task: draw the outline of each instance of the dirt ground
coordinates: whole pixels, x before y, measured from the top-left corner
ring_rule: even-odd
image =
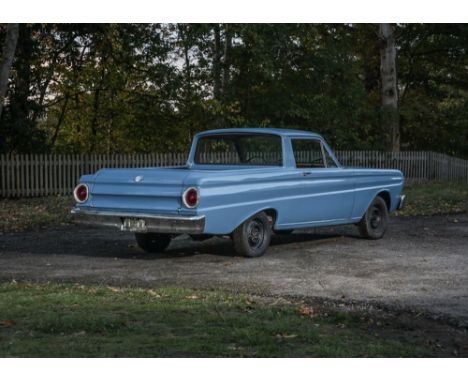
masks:
[[[246,259],[235,255],[231,241],[224,238],[214,238],[200,243],[183,236],[174,239],[165,255],[159,256],[147,255],[136,246],[131,234],[105,229],[84,228],[72,225],[46,230],[0,235],[0,281],[52,281],[141,286],[181,286],[195,288],[220,288],[262,295],[329,300],[340,305],[368,305],[428,315],[433,318],[446,318],[462,326],[468,325],[468,214],[429,217],[393,217],[387,234],[383,240],[373,241],[360,239],[354,226],[297,231],[288,236],[276,236],[264,258]]]

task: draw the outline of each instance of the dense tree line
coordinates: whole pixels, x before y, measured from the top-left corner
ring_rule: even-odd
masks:
[[[0,25],[0,41],[4,41],[2,52],[2,68],[6,68],[12,46],[14,51],[0,111],[0,152],[122,153],[185,150],[195,132],[208,129],[237,126],[268,126],[307,129],[321,133],[338,149],[372,149],[433,150],[468,157],[468,26],[460,24],[343,25],[309,24],[20,24],[16,32],[16,50],[12,43],[15,31],[10,25]]]

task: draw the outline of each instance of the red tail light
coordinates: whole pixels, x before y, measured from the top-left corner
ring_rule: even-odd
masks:
[[[184,192],[182,196],[182,200],[184,204],[187,208],[196,208],[199,202],[199,192],[197,188],[193,187],[188,187]]]
[[[79,184],[74,190],[74,196],[75,200],[79,203],[83,203],[87,200],[89,195],[88,190],[88,186],[84,184]]]

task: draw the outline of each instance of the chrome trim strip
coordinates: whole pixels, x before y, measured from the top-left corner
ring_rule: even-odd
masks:
[[[190,216],[162,215],[132,212],[107,211],[82,209],[78,207],[74,207],[71,212],[73,219],[76,223],[97,226],[104,226],[118,228],[123,231],[138,232],[178,233],[198,234],[203,233],[205,225],[205,216]],[[129,228],[128,224],[124,224],[125,219],[133,219],[144,220],[144,227],[135,227]]]
[[[399,200],[399,202],[397,208],[398,210],[403,209],[405,205],[406,195],[402,194],[404,195],[400,195]]]
[[[91,215],[112,216],[127,217],[150,218],[167,219],[171,219],[171,220],[175,218],[181,220],[197,220],[205,216],[192,216],[170,215],[163,215],[143,213],[134,212],[114,211],[99,210],[90,208],[88,209],[83,209],[76,207],[71,210],[71,214],[84,214]]]

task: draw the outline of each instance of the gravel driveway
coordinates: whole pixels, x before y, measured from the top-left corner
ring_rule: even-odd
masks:
[[[355,301],[451,317],[468,324],[468,214],[431,217],[393,218],[385,239],[373,241],[360,239],[354,226],[298,231],[288,236],[276,237],[265,256],[257,259],[244,259],[235,255],[230,239],[216,238],[201,242],[194,242],[183,236],[173,241],[166,254],[159,257],[148,256],[136,247],[132,235],[105,229],[90,229],[73,226],[65,226],[52,230],[0,235],[0,280],[35,281],[58,281],[88,283],[104,283],[116,285],[161,286],[182,286],[198,288],[216,288],[272,295],[323,298],[347,302]]]

